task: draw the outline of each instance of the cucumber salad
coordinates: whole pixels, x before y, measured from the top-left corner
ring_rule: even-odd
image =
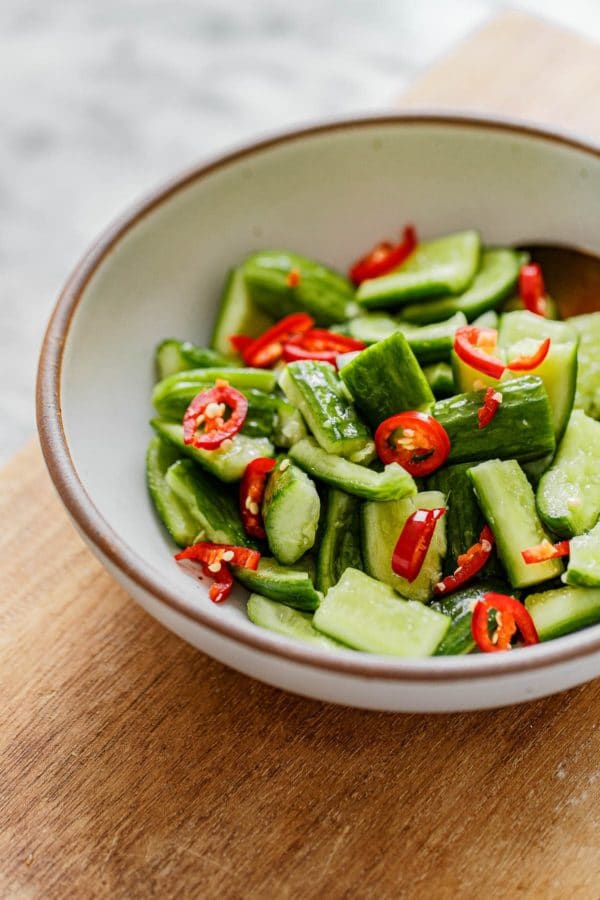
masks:
[[[165,339],[156,350],[157,381],[151,398],[156,414],[146,460],[147,482],[156,511],[179,549],[174,558],[208,584],[210,601],[225,602],[236,580],[250,592],[246,612],[254,625],[314,646],[408,657],[506,651],[557,637],[600,621],[600,311],[560,321],[538,265],[516,249],[483,246],[475,229],[423,241],[407,226],[398,243],[383,242],[351,266],[347,276],[322,263],[285,250],[256,252],[228,274],[209,348],[181,339]]]

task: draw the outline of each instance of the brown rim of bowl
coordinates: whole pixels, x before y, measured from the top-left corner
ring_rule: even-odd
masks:
[[[407,661],[351,653],[335,654],[286,642],[260,629],[250,632],[235,623],[217,622],[184,600],[130,548],[118,536],[97,510],[87,493],[71,457],[62,420],[61,393],[62,360],[71,322],[89,281],[114,247],[140,220],[189,184],[218,170],[278,145],[335,131],[396,125],[432,125],[508,132],[562,145],[600,159],[600,148],[572,136],[502,119],[430,112],[410,113],[328,122],[282,133],[241,148],[182,174],[153,192],[110,225],[85,254],[70,276],[61,293],[47,328],[40,356],[36,392],[37,422],[43,454],[52,480],[68,511],[91,544],[128,578],[175,611],[226,638],[240,642],[250,648],[332,673],[402,681],[431,681],[515,674],[573,660],[600,652],[600,626],[581,633],[575,643],[570,636],[539,646],[523,649],[517,653],[465,658]]]

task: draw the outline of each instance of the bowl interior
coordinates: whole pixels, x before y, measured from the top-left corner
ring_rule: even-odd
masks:
[[[225,274],[249,252],[264,247],[289,247],[345,270],[351,260],[382,237],[395,237],[405,222],[414,222],[423,237],[467,227],[478,227],[487,243],[567,242],[600,253],[596,203],[600,188],[600,159],[572,145],[483,124],[410,120],[359,123],[298,135],[233,157],[178,185],[127,224],[110,247],[100,248],[83,290],[75,278],[72,289],[80,296],[71,318],[61,371],[61,402],[65,432],[73,462],[89,498],[117,536],[161,582],[212,619],[251,631],[240,600],[217,607],[209,602],[205,588],[172,563],[172,548],[149,503],[144,477],[144,453],[151,434],[149,393],[153,382],[153,351],[158,340],[171,336],[205,343],[209,336]]]

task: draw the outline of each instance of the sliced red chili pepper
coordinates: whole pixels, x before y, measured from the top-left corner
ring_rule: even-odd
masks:
[[[255,570],[260,560],[260,552],[246,548],[223,544],[215,544],[208,542],[198,542],[175,555],[176,561],[195,561],[200,563],[204,575],[214,580],[209,589],[209,598],[216,603],[223,602],[231,592],[234,581],[228,564],[231,564]]]
[[[491,555],[495,541],[494,536],[490,528],[486,525],[481,531],[478,542],[474,544],[463,554],[458,557],[458,566],[454,573],[448,576],[434,586],[434,592],[435,596],[442,596],[455,590],[469,581],[484,567]]]
[[[545,561],[550,559],[563,557],[569,555],[570,551],[570,544],[569,540],[564,540],[554,544],[545,539],[539,544],[521,551],[524,562],[528,564],[533,564]]]
[[[491,423],[502,401],[502,394],[492,387],[488,387],[485,393],[483,405],[477,412],[478,418],[478,428],[482,429]]]
[[[551,339],[546,337],[540,344],[535,353],[529,356],[522,356],[510,361],[507,365],[508,369],[512,371],[527,371],[535,369],[544,361],[549,351],[551,343]]]
[[[225,601],[230,594],[234,584],[234,579],[230,569],[227,565],[223,563],[216,572],[210,570],[207,564],[203,563],[202,568],[205,576],[213,579],[209,589],[209,598],[215,603],[220,603]]]
[[[276,461],[271,458],[261,457],[253,460],[247,465],[241,481],[239,499],[241,517],[246,533],[255,538],[262,539],[266,537],[260,509],[264,495],[267,477],[276,465]]]
[[[547,311],[546,292],[541,267],[536,263],[530,263],[522,266],[519,273],[519,295],[526,309],[535,314],[543,317],[547,317]]]
[[[403,231],[402,240],[396,245],[389,242],[381,242],[366,255],[353,264],[349,273],[351,279],[356,286],[363,281],[384,275],[396,268],[413,252],[417,245],[416,229],[412,226],[406,226]]]
[[[289,273],[286,280],[288,286],[292,288],[296,287],[300,284],[301,278],[301,272],[296,268],[292,268]]]
[[[201,392],[190,403],[183,418],[184,443],[202,449],[213,450],[219,448],[225,440],[230,439],[242,428],[248,409],[248,401],[244,395],[229,385],[227,381],[218,379],[214,387]],[[229,418],[224,419],[226,408],[230,410]]]
[[[285,317],[255,340],[243,350],[243,358],[248,366],[263,368],[268,368],[278,361],[282,355],[284,343],[288,342],[291,338],[308,330],[315,324],[314,319],[304,313],[294,313]]]
[[[450,440],[443,426],[431,415],[416,411],[408,411],[389,417],[380,424],[375,433],[375,445],[380,460],[385,464],[397,462],[412,475],[418,477],[428,475],[440,467],[446,460],[450,452]]]
[[[509,650],[511,646],[511,640],[518,629],[525,645],[531,645],[539,643],[539,637],[532,618],[527,609],[516,598],[506,595],[491,592],[485,594],[475,605],[473,612],[471,626],[472,636],[480,650],[484,652],[495,652]],[[494,610],[497,627],[494,634],[490,636],[488,625],[488,614],[490,610]]]
[[[497,342],[498,330],[489,328],[481,328],[472,325],[460,327],[455,333],[454,349],[459,358],[476,370],[495,378],[500,378],[506,367],[502,361],[493,355]]]
[[[228,339],[233,348],[241,355],[243,355],[248,346],[254,342],[254,338],[241,334],[233,334],[235,335],[230,335]]]
[[[363,342],[344,335],[322,329],[312,329],[293,338],[283,346],[283,360],[292,361],[302,359],[314,359],[327,362],[336,365],[337,356],[343,353],[363,350],[366,346]]]
[[[391,567],[394,573],[412,582],[419,574],[431,542],[437,522],[446,512],[446,508],[436,508],[434,509],[417,509],[407,520],[398,539],[392,555]]]

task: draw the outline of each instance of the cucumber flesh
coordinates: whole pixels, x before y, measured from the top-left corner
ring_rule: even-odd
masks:
[[[446,551],[446,536],[445,515],[437,522],[432,540],[421,569],[415,580],[411,583],[394,573],[391,566],[393,552],[399,536],[408,518],[418,509],[432,509],[446,506],[445,495],[437,491],[420,492],[412,497],[389,502],[370,502],[363,504],[361,511],[362,543],[365,569],[369,575],[390,586],[405,598],[425,603],[433,597],[433,587],[442,577],[442,560]]]
[[[568,324],[576,331],[579,337],[578,360],[579,364],[576,390],[575,407],[584,410],[587,415],[596,420],[600,419],[600,354],[598,350],[600,343],[600,311],[590,314],[574,317],[568,320]]]
[[[368,345],[372,344],[384,339],[400,329],[396,320],[384,314],[371,313],[367,313],[356,317],[345,324],[344,331],[350,336]]]
[[[286,459],[278,463],[268,479],[262,507],[262,514],[270,550],[279,562],[284,565],[290,565],[298,561],[314,544],[319,522],[320,508],[320,499],[314,483],[302,470]]]
[[[480,239],[477,231],[466,231],[419,244],[414,252],[393,273],[363,282],[358,289],[356,299],[366,308],[398,307],[415,298],[439,295],[449,292],[455,294],[465,290],[474,278],[479,264],[480,252]],[[445,317],[437,315],[432,321]]]
[[[374,653],[404,657],[426,657],[432,655],[443,638],[450,624],[448,617],[421,604],[400,599],[390,587],[357,570],[350,568],[345,571],[337,585],[330,589],[315,613],[313,623],[318,630],[358,650]]]
[[[525,601],[525,605],[532,617],[541,641],[547,641],[600,622],[600,588],[565,587],[529,595]]]
[[[570,544],[570,553],[566,572],[562,579],[568,584],[584,587],[600,587],[600,520],[589,532],[571,539]]]
[[[234,577],[249,591],[258,593],[270,599],[297,609],[311,611],[318,607],[321,596],[315,589],[305,563],[301,560],[293,566],[282,566],[275,559],[262,556],[259,562],[258,567],[255,571],[246,568],[231,566]]]
[[[224,482],[231,482],[240,480],[249,462],[259,457],[274,457],[274,447],[267,438],[252,438],[242,434],[236,434],[230,445],[213,450],[203,450],[185,444],[183,437],[183,426],[178,422],[163,418],[156,418],[151,421],[151,425],[159,435],[176,446],[185,455],[197,462],[204,469]]]
[[[498,337],[499,345],[506,347],[516,343],[525,338],[531,338],[540,341],[549,337],[553,343],[564,343],[577,342],[577,331],[568,321],[555,321],[532,313],[526,310],[516,310],[511,312],[505,313],[501,316]]]
[[[363,569],[360,545],[360,526],[359,503],[357,498],[337,489],[331,488],[327,491],[326,512],[320,536],[317,563],[316,583],[319,590],[325,593],[338,582],[346,568]]]
[[[496,311],[492,309],[485,312],[473,319],[472,324],[477,327],[482,328],[489,328],[498,329],[499,321],[500,317]]]
[[[416,492],[416,486],[412,476],[396,463],[387,464],[382,472],[377,472],[333,454],[329,454],[317,445],[313,439],[307,438],[294,445],[289,452],[290,458],[308,474],[332,487],[337,488],[355,496],[367,499],[383,501],[407,496]]]
[[[520,552],[549,539],[537,514],[533,491],[523,471],[516,460],[504,460],[494,459],[480,464],[469,469],[469,476],[472,480],[477,498],[485,518],[494,535],[498,554],[504,566],[513,587],[525,587],[545,581],[560,575],[563,570],[561,559],[551,559],[537,564],[526,564]]]
[[[443,399],[451,396],[456,393],[456,387],[451,366],[445,362],[441,362],[433,365],[423,366],[423,371],[428,382],[436,399]]]
[[[224,287],[217,316],[210,343],[212,348],[230,359],[239,359],[229,340],[230,335],[243,334],[252,337],[257,337],[269,328],[274,323],[274,318],[251,301],[246,288],[243,268],[233,269],[229,274]]]
[[[289,448],[302,439],[307,436],[307,428],[301,413],[291,404],[282,398],[277,397],[277,414],[272,439],[277,447]]]
[[[502,582],[479,580],[470,583],[463,588],[431,603],[430,608],[449,616],[451,620],[451,624],[444,638],[436,650],[435,656],[458,655],[472,652],[476,646],[471,630],[472,611],[476,602],[481,599],[486,592],[492,591],[500,593],[510,592],[509,588]]]
[[[255,625],[292,639],[316,646],[332,649],[339,649],[344,647],[338,642],[328,637],[315,629],[312,623],[313,618],[309,613],[303,612],[291,608],[253,592],[249,598],[247,606],[247,613],[249,618]]]
[[[586,532],[594,526],[600,515],[600,423],[590,418],[582,410],[574,410],[572,414],[552,465],[541,478],[536,496],[539,513],[546,526],[562,537],[570,537]]]
[[[182,547],[188,546],[193,543],[201,527],[201,523],[186,504],[181,502],[166,481],[166,476],[170,467],[180,459],[181,455],[177,448],[155,435],[150,441],[147,451],[146,460],[146,475],[148,488],[155,507],[158,514],[175,542]]]

